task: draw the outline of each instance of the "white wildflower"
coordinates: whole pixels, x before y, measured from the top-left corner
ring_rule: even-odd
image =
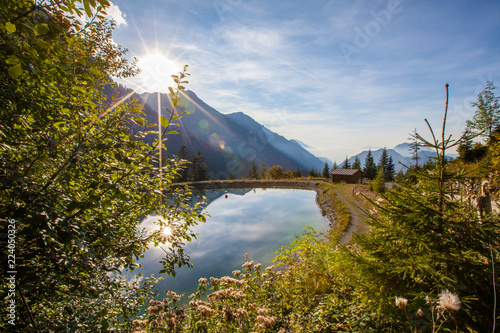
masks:
[[[440,308],[450,311],[457,311],[460,309],[461,303],[459,299],[458,295],[454,294],[448,290],[443,290],[439,296],[439,300],[438,303]]]
[[[401,309],[405,309],[407,305],[408,301],[408,300],[402,297],[396,297],[395,299],[395,303],[397,307]]]

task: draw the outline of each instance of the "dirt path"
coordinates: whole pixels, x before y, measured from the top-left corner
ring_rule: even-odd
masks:
[[[367,226],[363,222],[365,214],[358,206],[350,202],[344,195],[341,191],[335,190],[336,195],[339,200],[348,208],[350,215],[350,223],[346,231],[343,232],[339,238],[338,243],[342,245],[348,244],[351,240],[354,233],[363,233],[367,231]]]

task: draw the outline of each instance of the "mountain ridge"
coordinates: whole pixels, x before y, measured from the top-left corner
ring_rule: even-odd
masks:
[[[407,142],[405,142],[395,146],[394,148],[386,148],[388,155],[392,157],[396,172],[403,171],[403,172],[409,167],[416,164],[416,163],[409,149],[411,144]],[[426,163],[431,159],[436,157],[436,152],[430,148],[426,147],[420,147],[418,154],[419,159],[417,164],[422,165]],[[362,169],[364,166],[366,157],[368,154],[368,149],[361,152],[348,158],[349,163],[352,164],[357,156],[360,161]],[[375,150],[370,149],[375,163],[378,164],[384,148],[380,148]],[[446,158],[455,158],[457,154],[448,154]],[[336,164],[340,167],[344,161]]]
[[[237,177],[245,177],[253,161],[259,166],[262,162],[266,164],[268,168],[274,165],[279,165],[284,169],[296,170],[298,168],[305,173],[312,168],[318,169],[324,165],[322,161],[301,146],[268,129],[254,120],[249,116],[241,112],[226,114],[221,113],[204,102],[192,91],[183,91],[181,98],[182,106],[177,110],[184,110],[190,113],[175,122],[179,128],[179,135],[169,136],[166,145],[169,152],[176,153],[182,144],[186,145],[192,154],[201,151],[210,167],[211,177],[217,179],[227,179],[230,173]],[[140,95],[143,102],[149,105],[151,109],[158,109],[158,94],[145,93]],[[160,94],[160,101],[162,113],[168,116],[163,105],[170,105],[170,96],[166,94]]]

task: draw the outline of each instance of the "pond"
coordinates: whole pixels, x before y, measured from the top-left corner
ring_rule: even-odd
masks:
[[[157,272],[162,268],[159,261],[165,253],[160,249],[152,247],[146,252],[144,258],[139,261],[143,266],[142,273],[146,276],[153,274],[157,277],[161,276],[165,278],[157,286],[160,300],[164,297],[164,290],[172,290],[179,294],[184,292],[188,295],[196,291],[199,278],[230,276],[233,270],[241,269],[245,254],[256,263],[260,263],[265,267],[271,265],[277,249],[290,244],[295,239],[295,235],[301,234],[305,229],[304,225],[308,225],[320,232],[326,232],[329,226],[328,218],[322,216],[319,208],[315,202],[316,192],[308,190],[274,189],[239,189],[234,190],[206,191],[206,195],[209,202],[206,209],[209,215],[207,222],[197,225],[194,230],[198,235],[197,239],[185,245],[186,253],[190,256],[193,267],[189,269],[185,267],[178,269],[176,278]],[[156,217],[149,217],[144,223],[150,222]]]

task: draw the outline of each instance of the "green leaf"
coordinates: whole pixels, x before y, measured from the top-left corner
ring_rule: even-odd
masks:
[[[49,31],[48,25],[45,23],[40,23],[35,26],[35,35],[37,36],[45,34]]]
[[[110,6],[110,5],[109,1],[105,0],[98,0],[98,1],[102,6],[106,7]]]
[[[64,125],[67,123],[63,121],[59,122],[54,123],[53,127],[54,125],[54,127],[59,129]]]
[[[14,33],[16,30],[16,26],[10,22],[8,22],[5,24],[6,30],[10,33]]]
[[[84,7],[86,14],[89,18],[92,17],[92,12],[90,6],[89,1],[84,1]]]
[[[134,117],[133,119],[138,125],[143,126],[145,125],[145,121],[144,118],[140,117]]]
[[[9,67],[8,72],[10,77],[15,80],[16,79],[20,76],[22,75],[22,71],[21,64],[17,63],[19,64],[17,64],[13,66]]]
[[[166,117],[165,118],[162,114],[160,119],[161,121],[161,125],[164,127],[168,127],[169,125],[169,121]]]
[[[166,134],[179,134],[179,132],[175,130],[171,131],[170,131]]]
[[[9,65],[14,65],[19,63],[19,59],[16,57],[9,57],[11,58],[7,58],[6,63]]]

